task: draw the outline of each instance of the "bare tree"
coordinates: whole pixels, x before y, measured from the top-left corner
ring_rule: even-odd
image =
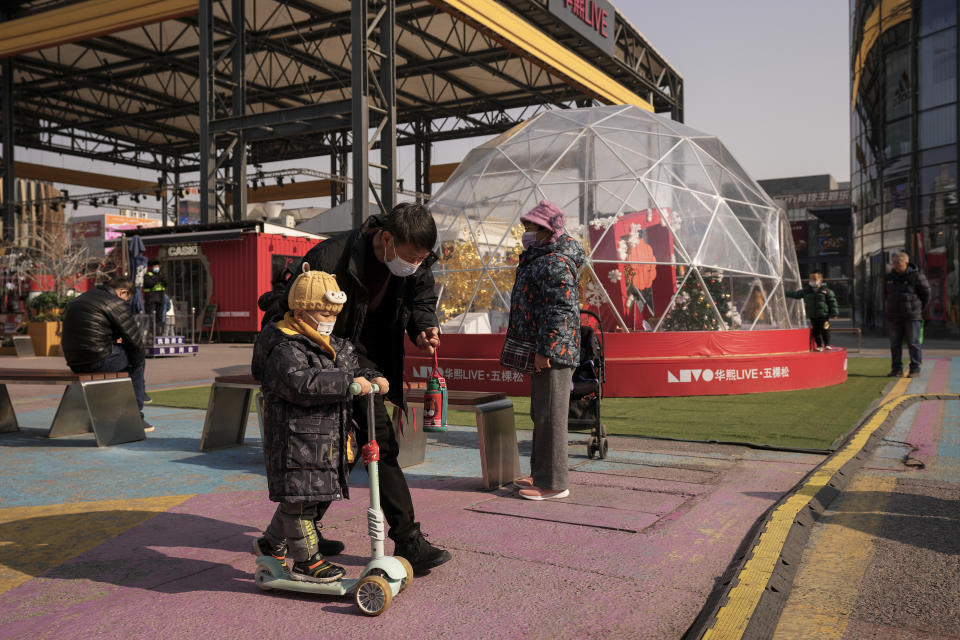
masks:
[[[36,281],[46,276],[51,277],[53,284],[53,291],[62,298],[82,280],[95,275],[96,269],[92,268],[88,248],[71,243],[63,225],[42,230],[39,249],[33,254],[32,276]]]

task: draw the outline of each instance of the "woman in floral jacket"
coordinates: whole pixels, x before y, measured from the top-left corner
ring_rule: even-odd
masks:
[[[534,426],[530,476],[517,481],[521,497],[533,500],[563,498],[569,496],[567,455],[568,443],[567,425],[572,375],[579,362],[580,332],[578,273],[585,260],[585,252],[579,243],[564,232],[565,213],[552,203],[544,200],[520,218],[525,230],[522,240],[524,250],[520,257],[511,298],[510,318],[501,362],[531,375],[531,416]]]

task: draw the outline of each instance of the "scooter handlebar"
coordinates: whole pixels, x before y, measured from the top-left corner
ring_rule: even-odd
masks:
[[[360,395],[362,389],[360,383],[354,382],[349,385],[349,393],[352,395]],[[380,387],[375,383],[371,383],[371,393],[375,394],[379,393]]]

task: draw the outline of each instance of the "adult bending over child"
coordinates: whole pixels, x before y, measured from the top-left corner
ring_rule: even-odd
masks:
[[[333,335],[348,339],[356,346],[361,366],[381,372],[389,383],[387,397],[394,405],[403,406],[402,379],[405,335],[421,349],[431,354],[440,343],[436,310],[437,300],[431,266],[437,260],[432,250],[438,237],[433,216],[424,205],[400,204],[385,215],[370,216],[359,229],[335,235],[313,247],[302,260],[312,269],[334,274],[347,299],[333,329]],[[388,536],[396,542],[393,555],[407,558],[416,573],[420,574],[449,560],[450,554],[427,541],[415,519],[413,502],[403,473],[397,461],[399,446],[382,397],[377,395],[375,406],[375,433],[380,451],[379,469],[381,505],[389,527]],[[282,316],[287,310],[289,283],[276,283],[274,291],[261,297],[259,306],[266,312],[265,321]],[[362,445],[367,437],[366,412],[355,405],[354,417],[358,424],[357,436]],[[342,543],[320,537],[320,544],[331,555],[343,549]],[[330,502],[318,504],[317,519],[321,518]]]

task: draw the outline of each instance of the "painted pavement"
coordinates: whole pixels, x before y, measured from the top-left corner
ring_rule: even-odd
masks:
[[[492,638],[624,637],[677,638],[688,628],[752,522],[823,458],[817,455],[749,450],[741,447],[612,438],[608,460],[587,460],[581,436],[574,434],[570,450],[572,497],[565,501],[538,503],[518,500],[511,490],[479,491],[480,469],[475,429],[461,428],[430,436],[426,463],[407,469],[419,520],[433,541],[450,549],[455,559],[412,584],[380,618],[362,617],[351,599],[260,592],[253,583],[250,541],[270,519],[274,505],[267,500],[258,435],[250,428],[247,445],[205,453],[198,452],[204,412],[147,406],[146,418],[158,428],[146,441],[99,449],[87,435],[49,441],[44,435],[54,409],[20,410],[21,432],[0,435],[0,638],[193,638],[372,637],[387,633],[395,637]],[[369,552],[365,518],[366,474],[357,468],[352,477],[354,499],[334,504],[325,520],[325,535],[344,540],[348,550],[337,559],[355,576]],[[529,455],[529,432],[520,432],[522,461]]]
[[[832,640],[865,638],[907,640],[960,638],[960,484],[960,400],[930,400],[913,404],[899,416],[885,438],[847,488],[827,510],[810,535],[794,585],[773,637],[779,640],[790,639]],[[960,394],[960,358],[927,359],[921,376],[908,382],[907,394]]]

